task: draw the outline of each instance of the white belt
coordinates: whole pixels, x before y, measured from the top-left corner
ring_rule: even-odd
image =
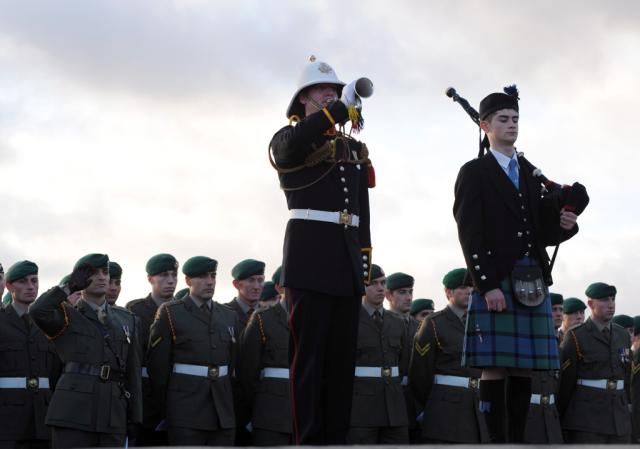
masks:
[[[289,369],[285,368],[264,368],[261,372],[261,378],[270,378],[289,379]]]
[[[620,390],[624,389],[624,380],[617,380],[599,379],[595,380],[589,379],[578,379],[576,384],[588,387],[609,390]]]
[[[177,363],[173,367],[173,372],[175,373],[184,374],[202,377],[207,377],[213,379],[226,376],[228,375],[228,366],[207,366],[187,364]]]
[[[399,369],[396,365],[395,366],[386,368],[382,367],[355,367],[355,377],[370,377],[374,378],[387,377],[399,377]]]
[[[531,404],[542,405],[553,405],[555,402],[555,398],[554,394],[546,395],[536,394],[532,394],[531,397],[530,402]]]
[[[28,377],[30,378],[22,377],[0,377],[0,389],[49,389],[50,387],[48,378],[38,377]]]
[[[323,211],[308,209],[290,209],[290,218],[293,219],[308,220],[325,222],[337,224],[342,224],[357,227],[359,226],[359,217],[358,215],[341,212],[335,212]]]
[[[148,370],[147,367],[142,367],[141,370],[141,377],[144,378],[149,378]]]
[[[434,383],[437,384],[465,388],[478,388],[478,379],[459,376],[436,374],[434,377]]]

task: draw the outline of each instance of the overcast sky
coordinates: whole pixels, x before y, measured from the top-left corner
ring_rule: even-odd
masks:
[[[517,147],[550,178],[562,183],[582,182],[589,190],[591,205],[579,220],[580,234],[560,248],[552,290],[583,299],[586,285],[599,280],[618,286],[618,312],[638,315],[640,252],[637,107],[640,102],[640,3],[633,1],[428,1],[339,1],[71,0],[43,1],[0,1],[0,261],[6,268],[17,260],[30,259],[40,265],[41,291],[58,282],[80,256],[90,252],[105,252],[124,267],[121,304],[149,293],[144,266],[150,255],[169,251],[182,262],[192,255],[207,255],[219,261],[216,301],[226,302],[234,296],[230,272],[235,263],[249,257],[266,261],[268,278],[280,262],[288,207],[266,155],[272,134],[287,123],[284,113],[310,54],[330,63],[344,82],[366,75],[375,83],[375,94],[364,102],[365,128],[358,138],[366,142],[377,173],[377,187],[371,191],[373,258],[388,274],[400,270],[416,277],[415,298],[428,296],[444,307],[441,277],[450,269],[464,265],[452,214],[453,186],[459,167],[477,154],[477,128],[460,108],[442,93],[451,84],[475,106],[484,95],[516,82],[520,90],[521,131]]]

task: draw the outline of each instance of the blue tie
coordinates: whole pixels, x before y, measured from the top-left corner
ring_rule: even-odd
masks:
[[[519,176],[517,168],[517,163],[516,159],[511,159],[508,166],[508,175],[511,181],[514,185],[516,189],[519,189]]]

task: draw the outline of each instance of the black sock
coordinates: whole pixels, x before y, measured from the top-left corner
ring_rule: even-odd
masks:
[[[501,380],[481,380],[479,389],[480,405],[480,411],[483,412],[489,432],[491,443],[506,443],[505,432],[505,382],[502,378]]]
[[[530,404],[532,390],[530,377],[513,376],[508,378],[507,387],[507,394],[506,398],[507,408],[509,435],[509,443],[523,443],[525,430]]]

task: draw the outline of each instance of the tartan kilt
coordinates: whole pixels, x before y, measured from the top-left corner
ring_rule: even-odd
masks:
[[[488,312],[485,297],[475,290],[469,302],[462,360],[463,366],[481,368],[488,367],[507,367],[540,370],[550,370],[559,369],[559,360],[557,340],[552,318],[550,296],[548,295],[542,303],[535,307],[524,306],[513,298],[510,278],[502,280],[501,286],[506,302],[506,310],[499,312]]]

